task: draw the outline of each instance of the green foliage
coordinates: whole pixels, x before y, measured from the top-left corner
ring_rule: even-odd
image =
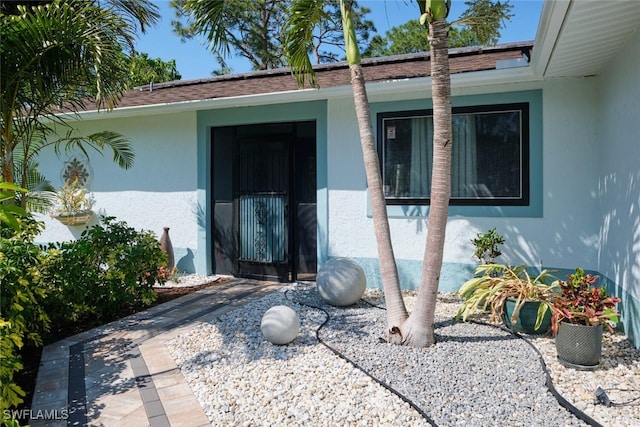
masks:
[[[17,230],[5,228],[0,235],[0,403],[0,413],[10,407],[22,403],[25,394],[13,379],[15,373],[23,368],[18,351],[25,344],[42,345],[42,336],[49,328],[50,322],[42,304],[46,295],[44,290],[40,285],[40,270],[41,252],[39,247],[32,242],[42,224],[25,219],[23,227]]]
[[[130,85],[135,86],[148,85],[150,82],[157,83],[172,81],[181,79],[180,73],[178,72],[175,59],[168,61],[164,61],[160,58],[152,58],[146,53],[135,52],[130,61]]]
[[[115,161],[124,168],[132,165],[132,153],[128,141],[113,132],[99,132],[86,137],[73,136],[74,131],[64,116],[59,115],[61,106],[71,113],[85,109],[88,98],[92,98],[98,108],[114,108],[127,87],[129,71],[125,49],[134,44],[136,21],[142,28],[158,19],[157,7],[146,0],[125,3],[114,0],[95,2],[53,0],[47,4],[29,3],[11,8],[3,8],[0,17],[0,70],[1,108],[0,133],[0,170],[4,181],[16,183],[29,190],[37,190],[33,186],[35,182],[46,183],[36,172],[36,158],[44,147],[51,145],[57,148],[74,146],[84,151],[83,144],[102,150],[106,145],[113,150]],[[29,194],[21,194],[21,206],[26,209]]]
[[[284,65],[282,61],[282,39],[281,29],[286,16],[287,2],[270,0],[266,1],[241,0],[217,1],[182,0],[172,0],[171,4],[176,10],[177,19],[172,22],[176,33],[186,39],[201,35],[206,38],[212,51],[226,58],[232,52],[249,60],[254,70],[260,70],[278,68]],[[186,23],[180,20],[185,19]]]
[[[600,277],[586,274],[582,268],[577,268],[573,274],[568,275],[568,281],[560,281],[561,295],[555,301],[553,307],[552,328],[555,335],[561,321],[577,324],[588,325],[597,325],[602,324],[612,333],[618,321],[618,314],[615,308],[616,304],[620,302],[620,298],[608,296],[605,287],[593,286]]]
[[[0,227],[3,224],[10,227],[15,230],[19,230],[20,225],[19,218],[27,216],[27,212],[13,203],[16,199],[16,193],[25,193],[27,190],[13,184],[5,182],[2,182],[2,178],[0,176]]]
[[[0,317],[0,413],[4,414],[4,411],[12,406],[16,406],[23,402],[23,398],[25,393],[14,381],[13,377],[16,372],[20,371],[23,367],[18,351],[23,344],[21,335],[13,330],[11,322],[7,322]]]
[[[466,0],[465,4],[467,8],[460,18],[453,25],[464,25],[473,33],[474,39],[478,40],[480,45],[496,45],[501,36],[500,29],[504,27],[504,22],[509,20],[513,17],[512,10],[512,6],[508,0],[503,1],[485,0]]]
[[[303,46],[301,51],[307,58],[311,52],[315,63],[337,62],[345,46],[338,2],[320,2],[313,0],[294,1],[272,0],[257,1],[251,0],[204,1],[196,0],[172,0],[171,5],[176,11],[177,20],[172,21],[174,32],[185,39],[203,35],[209,43],[209,48],[215,55],[223,70],[228,68],[224,60],[231,55],[246,58],[254,70],[263,70],[283,67],[287,65],[287,38],[291,20],[303,23],[309,16],[299,15],[300,10],[313,10],[313,22],[318,23],[318,31],[309,34],[307,46]],[[353,0],[352,5],[354,23],[359,42],[364,46],[375,29],[373,22],[364,17],[371,10],[360,6]]]
[[[535,328],[539,328],[547,311],[551,309],[554,300],[558,293],[557,279],[550,270],[543,270],[536,276],[531,276],[524,265],[514,267],[498,264],[484,264],[477,267],[475,277],[464,283],[457,293],[463,297],[464,301],[456,316],[464,320],[473,315],[480,307],[484,310],[491,309],[491,322],[500,322],[507,298],[515,298],[516,302],[511,322],[515,323],[519,313],[525,302],[533,300],[543,302],[539,308]]]
[[[315,64],[335,62],[344,59],[343,50],[347,51],[348,47],[344,40],[344,32],[342,26],[342,14],[340,6],[340,2],[327,2],[323,10],[326,14],[326,18],[321,20],[321,27],[319,31],[315,32],[312,37],[311,51]],[[350,5],[350,18],[352,22],[356,37],[354,45],[358,45],[359,51],[364,51],[371,38],[372,33],[377,32],[374,23],[365,17],[372,11],[369,8],[361,6],[354,0]]]
[[[20,219],[18,230],[4,225],[0,228],[0,413],[5,414],[4,410],[22,403],[25,393],[14,381],[14,374],[23,368],[19,352],[24,345],[42,346],[44,336],[50,329],[52,322],[59,328],[71,322],[92,317],[99,321],[116,317],[123,309],[140,307],[150,304],[157,297],[152,287],[156,281],[162,284],[168,274],[161,268],[166,265],[166,256],[152,232],[135,230],[122,222],[116,222],[112,217],[102,218],[103,224],[85,231],[79,240],[57,244],[44,248],[32,243],[44,226],[30,217]],[[0,418],[0,424],[13,425],[12,420]]]
[[[476,249],[473,256],[475,257],[484,264],[492,264],[497,257],[501,255],[500,245],[504,244],[504,237],[496,232],[496,228],[494,228],[485,233],[478,233],[476,237],[471,240]]]
[[[416,20],[411,20],[406,23],[392,28],[386,32],[384,36],[378,35],[374,36],[367,48],[363,53],[363,57],[379,57],[402,54],[417,53],[427,51],[431,48],[428,41],[428,33],[425,27]],[[469,29],[464,27],[460,29],[454,27],[449,30],[449,48],[456,48],[480,45],[479,41]]]
[[[50,296],[46,302],[47,311],[55,322],[75,321],[90,317],[103,320],[115,317],[124,310],[146,306],[155,300],[156,295],[152,288],[156,281],[162,284],[164,277],[158,273],[161,266],[166,265],[166,254],[162,251],[154,233],[147,231],[136,231],[123,222],[116,222],[113,217],[102,217],[101,224],[84,231],[79,240],[49,245],[43,264],[43,282],[49,289]]]

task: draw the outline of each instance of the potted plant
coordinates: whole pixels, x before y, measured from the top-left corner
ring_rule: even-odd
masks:
[[[500,250],[500,245],[504,244],[504,237],[496,232],[496,228],[494,228],[485,233],[478,233],[476,238],[472,239],[471,241],[476,249],[473,256],[478,259],[483,264],[493,264],[495,259],[502,254]]]
[[[524,265],[512,267],[500,264],[483,264],[476,268],[475,277],[465,282],[457,293],[462,296],[464,300],[456,318],[464,320],[475,313],[478,308],[490,310],[490,321],[496,323],[501,321],[514,332],[537,333],[544,333],[549,329],[551,318],[551,306],[558,293],[555,276],[548,270],[543,270],[536,276],[531,276]]]
[[[621,298],[608,296],[605,287],[594,286],[600,276],[586,274],[582,268],[577,268],[573,274],[568,275],[568,281],[560,281],[561,294],[554,302],[553,306],[552,325],[553,332],[556,337],[556,347],[559,361],[566,366],[578,369],[594,369],[598,366],[600,361],[603,327],[606,327],[609,332],[613,332],[618,320],[618,313],[615,308]]]
[[[93,198],[87,189],[83,188],[78,185],[78,178],[66,181],[60,189],[56,193],[56,203],[51,216],[66,225],[79,225],[86,224],[93,215],[92,209],[94,202]]]

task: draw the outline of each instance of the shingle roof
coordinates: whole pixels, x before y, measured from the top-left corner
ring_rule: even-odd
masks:
[[[117,107],[129,107],[172,103],[188,101],[205,100],[290,91],[298,89],[296,82],[288,68],[228,75],[196,80],[177,81],[139,87],[127,91]],[[452,74],[496,69],[497,61],[522,58],[523,53],[528,56],[533,44],[528,42],[490,47],[477,47],[450,50],[450,69]],[[367,59],[362,61],[366,82],[374,82],[425,77],[430,75],[430,52]],[[350,73],[347,62],[331,63],[314,67],[320,88],[336,87],[350,84]]]

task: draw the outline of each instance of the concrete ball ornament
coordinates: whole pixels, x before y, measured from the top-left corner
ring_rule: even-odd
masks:
[[[331,305],[336,306],[348,306],[357,303],[364,293],[366,286],[366,277],[363,268],[352,260],[345,258],[333,258],[326,263],[320,270],[317,276],[316,283],[318,291],[322,299]]]
[[[261,320],[261,330],[265,339],[275,345],[284,345],[293,341],[298,336],[300,325],[300,320],[296,312],[289,307],[282,305],[272,307],[266,311]]]

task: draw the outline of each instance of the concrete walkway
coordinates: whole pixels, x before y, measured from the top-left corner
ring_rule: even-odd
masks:
[[[46,346],[43,350],[31,412],[31,426],[153,426],[210,426],[210,422],[180,371],[169,354],[166,342],[186,331],[202,318],[220,315],[252,300],[259,298],[281,286],[277,283],[252,281],[244,279],[232,279],[171,301],[117,321]]]

